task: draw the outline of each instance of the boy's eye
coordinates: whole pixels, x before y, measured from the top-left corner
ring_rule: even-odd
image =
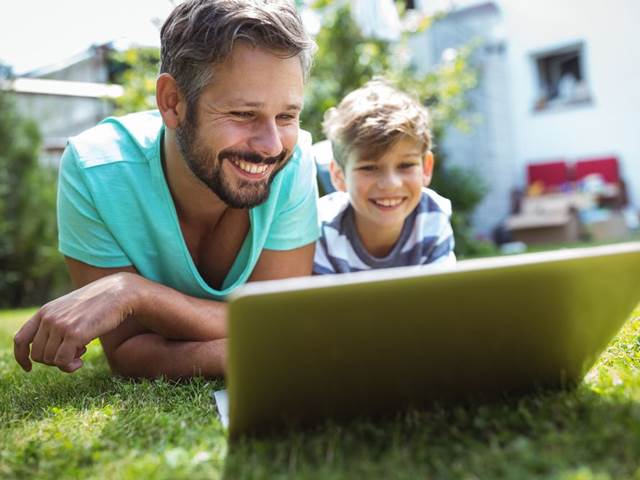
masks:
[[[357,170],[364,171],[374,171],[378,168],[377,167],[376,165],[363,165],[359,167],[357,167]]]
[[[419,165],[417,162],[405,162],[403,163],[402,163],[398,166],[402,169],[409,169],[415,167]]]

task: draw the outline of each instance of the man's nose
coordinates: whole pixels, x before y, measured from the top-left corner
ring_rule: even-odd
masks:
[[[274,120],[266,120],[259,123],[253,133],[249,146],[255,151],[266,157],[271,157],[279,155],[283,151],[283,146],[278,126]]]

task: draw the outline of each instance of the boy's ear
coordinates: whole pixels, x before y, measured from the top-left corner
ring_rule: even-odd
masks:
[[[344,172],[342,168],[336,163],[334,159],[332,159],[329,165],[329,169],[332,185],[339,191],[346,191],[346,184],[344,176]]]
[[[428,151],[425,155],[423,162],[423,183],[424,187],[428,187],[431,182],[434,164],[434,156],[432,152]]]
[[[166,126],[171,129],[175,129],[185,117],[186,109],[186,105],[180,92],[176,81],[169,73],[161,73],[156,82],[156,101],[160,113]]]

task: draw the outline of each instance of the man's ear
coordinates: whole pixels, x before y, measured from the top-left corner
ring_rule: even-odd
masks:
[[[432,152],[428,151],[425,155],[423,162],[423,183],[424,187],[428,187],[431,182],[434,164],[434,156]]]
[[[161,73],[156,82],[156,100],[159,111],[167,128],[174,129],[179,125],[184,118],[186,111],[186,104],[175,80],[169,73]]]
[[[334,159],[332,159],[329,165],[329,169],[332,185],[339,191],[346,191],[346,184],[343,169],[336,163]]]

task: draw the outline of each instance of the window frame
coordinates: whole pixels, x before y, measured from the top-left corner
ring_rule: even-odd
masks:
[[[593,103],[587,65],[586,44],[582,41],[566,43],[560,47],[550,48],[534,52],[530,55],[531,65],[536,91],[533,106],[533,112],[542,112],[588,105]],[[548,92],[552,86],[552,80],[557,89],[561,77],[554,80],[547,77],[554,72],[549,72],[550,63],[554,57],[568,56],[567,61],[571,58],[573,53],[577,57],[579,73],[578,83],[583,90],[580,94],[568,99],[562,99],[556,95],[550,97]]]

